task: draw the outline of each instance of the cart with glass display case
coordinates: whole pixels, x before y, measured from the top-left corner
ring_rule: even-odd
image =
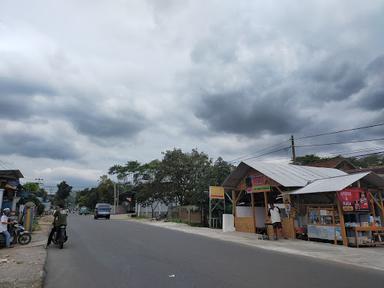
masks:
[[[330,241],[334,241],[335,244],[342,240],[340,223],[339,218],[337,211],[334,206],[326,206],[322,207],[314,206],[308,206],[307,211],[308,222],[307,226],[307,230],[308,240],[315,239]]]

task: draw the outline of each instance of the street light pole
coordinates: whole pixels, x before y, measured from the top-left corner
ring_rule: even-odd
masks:
[[[113,213],[116,214],[116,183],[114,183],[114,198],[113,211],[114,209]]]

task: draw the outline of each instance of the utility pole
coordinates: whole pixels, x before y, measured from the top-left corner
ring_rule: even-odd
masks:
[[[292,156],[292,160],[294,164],[296,161],[296,155],[295,150],[294,137],[295,136],[291,135],[291,144]]]
[[[114,202],[113,209],[114,207],[113,211],[114,209],[113,213],[116,214],[116,202],[117,204],[116,198],[117,194],[116,196],[117,192],[116,194],[116,183],[114,183]]]

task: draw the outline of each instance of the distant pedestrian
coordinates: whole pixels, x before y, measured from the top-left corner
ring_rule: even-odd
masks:
[[[282,227],[281,220],[280,211],[279,207],[275,206],[274,203],[271,203],[268,213],[268,214],[270,217],[274,232],[274,239],[277,240],[278,240],[278,235],[280,231],[281,234]]]
[[[0,222],[0,233],[3,233],[5,237],[6,245],[7,248],[13,248],[13,246],[11,246],[11,236],[8,230],[8,224],[12,224],[13,223],[9,221],[10,211],[10,209],[8,208],[4,208],[3,211]]]

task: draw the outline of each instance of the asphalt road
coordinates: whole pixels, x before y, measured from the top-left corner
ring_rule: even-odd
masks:
[[[308,258],[283,254],[180,232],[129,221],[94,220],[88,216],[70,216],[69,221],[69,240],[62,251],[55,246],[48,248],[47,273],[45,288],[78,287],[106,288],[161,287],[237,287],[265,287],[269,288],[280,287],[285,288],[314,287],[380,287],[384,281],[384,273],[373,270],[359,269],[355,267]]]

